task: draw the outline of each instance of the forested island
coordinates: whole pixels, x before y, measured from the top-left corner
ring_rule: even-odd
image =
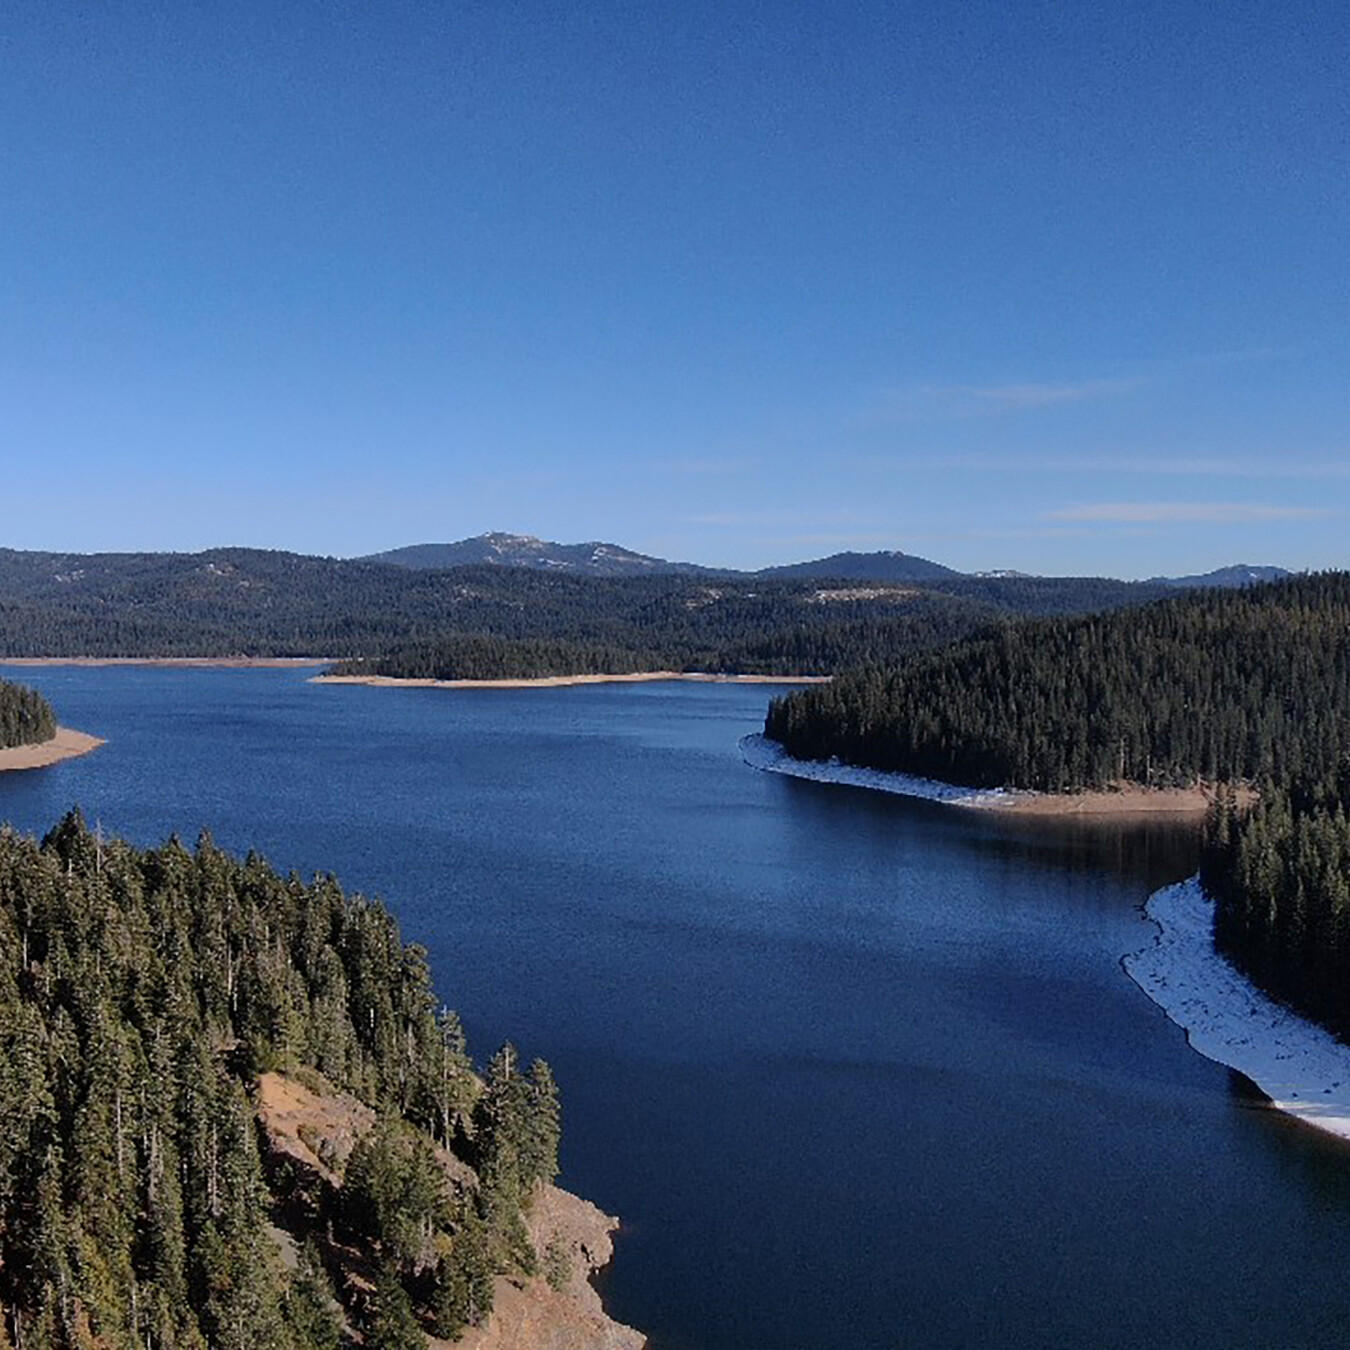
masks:
[[[360,1330],[367,1345],[396,1350],[463,1335],[490,1318],[498,1291],[517,1299],[533,1287],[595,1299],[584,1279],[605,1232],[577,1239],[575,1200],[553,1189],[560,1127],[557,1089],[545,1062],[522,1063],[509,1043],[475,1071],[456,1014],[438,1009],[423,949],[402,943],[395,921],[380,904],[345,894],[333,877],[282,877],[257,855],[235,859],[203,835],[190,852],[175,839],[148,851],[93,833],[71,812],[40,842],[0,829],[0,1344],[12,1347],[214,1347],[246,1350],[336,1347]],[[614,1345],[641,1345],[638,1335],[608,1323]]]
[[[0,750],[21,746],[38,744],[53,739],[57,730],[56,718],[49,702],[33,689],[0,679]]]
[[[1205,779],[1220,786],[1204,849],[1200,879],[1215,905],[1215,945],[1259,987],[1350,1038],[1350,573],[1325,573],[1232,591],[1200,591],[1141,608],[1078,619],[1021,622],[887,668],[870,668],[773,701],[765,731],[799,759],[825,759],[927,776],[974,787],[1008,786],[1063,793],[1131,782],[1164,787]],[[1239,811],[1229,789],[1242,783],[1256,789],[1256,806]]]

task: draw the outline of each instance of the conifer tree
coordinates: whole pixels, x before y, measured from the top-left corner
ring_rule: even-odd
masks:
[[[378,1265],[369,1315],[365,1327],[365,1343],[372,1350],[425,1350],[426,1337],[419,1324],[406,1291],[402,1285],[396,1265],[392,1260],[382,1260]]]
[[[311,1238],[300,1250],[296,1267],[288,1279],[283,1302],[283,1315],[294,1350],[338,1350],[342,1343],[342,1318],[317,1247]]]

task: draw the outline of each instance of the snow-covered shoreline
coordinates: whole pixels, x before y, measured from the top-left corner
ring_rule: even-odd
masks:
[[[1350,1139],[1350,1049],[1324,1030],[1266,996],[1213,949],[1213,905],[1195,877],[1152,894],[1145,909],[1160,931],[1156,940],[1143,950],[1122,959],[1126,972],[1186,1034],[1189,1044],[1200,1053],[1245,1075],[1281,1110],[1342,1138]]]
[[[1125,972],[1186,1034],[1194,1050],[1245,1075],[1280,1109],[1317,1128],[1350,1141],[1350,1048],[1320,1027],[1266,996],[1213,949],[1213,906],[1195,877],[1152,894],[1145,909],[1160,935],[1146,948],[1121,959]],[[961,806],[1003,810],[1035,794],[975,790],[933,780],[841,764],[798,760],[762,735],[748,735],[739,742],[743,758],[750,767],[817,782],[841,784]]]
[[[852,766],[836,761],[809,761],[793,758],[779,744],[758,733],[742,737],[739,744],[743,759],[750,767],[813,781],[860,787],[892,794],[976,808],[1004,808],[1018,800],[1020,795],[1001,789],[981,790],[905,774]]]
[[[1217,792],[1213,785],[1196,783],[1188,787],[1159,788],[1124,782],[1104,788],[1064,792],[1046,792],[1017,789],[978,789],[902,773],[852,766],[836,760],[808,761],[794,758],[781,745],[762,735],[751,735],[741,739],[740,748],[745,762],[752,767],[812,781],[844,785],[965,807],[1049,818],[1118,819],[1147,816],[1201,816],[1211,808]]]

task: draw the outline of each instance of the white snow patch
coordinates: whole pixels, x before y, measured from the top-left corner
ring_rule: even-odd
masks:
[[[1187,881],[1154,893],[1145,910],[1161,931],[1155,943],[1122,961],[1128,974],[1186,1034],[1190,1045],[1200,1053],[1245,1075],[1281,1109],[1320,1129],[1350,1140],[1350,1048],[1323,1029],[1266,996],[1213,949],[1213,905],[1196,876]]]
[[[971,807],[989,807],[1006,806],[1016,795],[1003,789],[979,790],[906,774],[865,768],[844,764],[835,759],[827,761],[807,761],[794,758],[779,744],[762,735],[754,734],[742,738],[739,744],[743,759],[752,767],[808,780],[865,788],[892,794]]]

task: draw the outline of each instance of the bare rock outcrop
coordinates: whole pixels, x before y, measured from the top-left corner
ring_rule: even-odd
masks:
[[[538,1190],[525,1217],[530,1238],[541,1260],[541,1273],[529,1279],[496,1276],[493,1314],[483,1326],[468,1329],[456,1343],[431,1338],[431,1347],[466,1350],[642,1350],[647,1340],[640,1332],[609,1319],[589,1278],[613,1258],[612,1236],[620,1222],[588,1202],[552,1185]],[[299,1077],[266,1072],[258,1079],[258,1116],[274,1158],[282,1158],[327,1186],[340,1187],[342,1168],[356,1141],[375,1125],[375,1113],[363,1103],[311,1074]],[[436,1154],[453,1185],[476,1186],[473,1170],[442,1148]],[[278,1230],[277,1237],[285,1255],[290,1235]]]

